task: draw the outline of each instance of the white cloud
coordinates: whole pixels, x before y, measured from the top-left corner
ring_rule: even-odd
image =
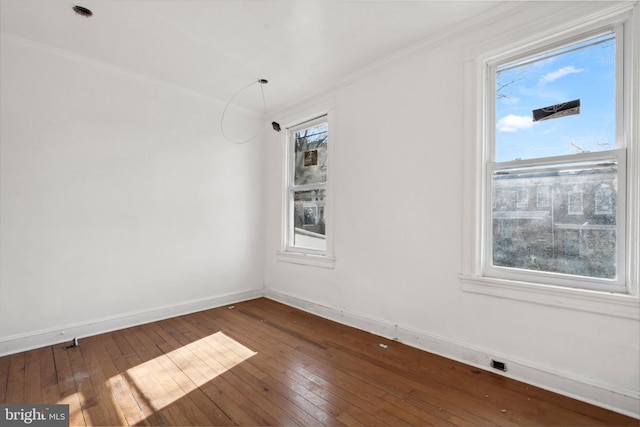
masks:
[[[500,119],[497,123],[497,130],[501,132],[517,132],[518,130],[527,129],[532,127],[534,123],[530,116],[519,116],[511,114]]]
[[[578,69],[574,66],[567,66],[554,71],[550,72],[540,78],[540,83],[549,83],[570,74],[579,73],[584,71],[584,69]]]

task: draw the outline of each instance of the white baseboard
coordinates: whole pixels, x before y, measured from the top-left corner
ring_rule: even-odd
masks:
[[[142,310],[71,324],[64,325],[28,333],[4,337],[0,337],[0,357],[29,350],[71,341],[74,337],[81,338],[126,328],[178,316],[257,298],[264,296],[264,289],[242,291],[220,295]]]
[[[490,350],[436,335],[410,327],[399,325],[380,319],[335,307],[326,306],[288,293],[266,288],[265,293],[266,297],[316,315],[421,349],[447,358],[489,371],[554,392],[640,419],[640,391],[625,389],[552,369],[552,368],[540,366],[533,362],[495,353]],[[506,363],[508,369],[507,373],[490,368],[492,358]]]

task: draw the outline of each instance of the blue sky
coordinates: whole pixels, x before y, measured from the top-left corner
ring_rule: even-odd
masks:
[[[612,35],[606,35],[512,65],[506,65],[498,69],[496,88],[505,83],[511,83],[498,90],[496,104],[496,161],[509,161],[517,158],[526,159],[571,154],[588,151],[601,151],[615,148],[615,41]],[[533,122],[532,115],[533,110],[569,101],[580,99],[581,105],[580,114],[542,121]]]

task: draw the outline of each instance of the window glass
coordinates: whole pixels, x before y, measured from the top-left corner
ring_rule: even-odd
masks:
[[[325,190],[313,190],[309,191],[294,191],[294,246],[304,248],[322,250],[326,249],[324,212],[325,208]]]
[[[327,182],[327,153],[328,127],[326,123],[311,127],[297,131],[294,136],[295,168],[295,185],[302,185]]]
[[[495,75],[496,94],[495,113],[495,158],[497,162],[611,150],[616,148],[615,113],[615,34],[611,33],[513,63],[500,66]]]
[[[493,230],[493,266],[611,279],[616,278],[616,216],[614,215],[617,183],[617,164],[610,162],[600,165],[577,164],[543,168],[535,167],[513,170],[495,169],[492,180],[493,200],[492,226]],[[538,203],[520,204],[513,197],[523,189],[538,190]],[[544,189],[549,198],[540,205],[540,189]],[[608,214],[603,214],[606,205]]]

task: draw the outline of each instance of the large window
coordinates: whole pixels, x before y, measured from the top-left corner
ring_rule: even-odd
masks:
[[[638,212],[638,166],[636,121],[638,94],[632,85],[637,76],[636,50],[631,23],[634,19],[628,10],[594,24],[584,21],[572,29],[565,28],[556,35],[551,31],[535,40],[532,36],[523,47],[512,46],[499,53],[496,45],[485,55],[474,48],[468,50],[474,57],[467,61],[468,93],[476,98],[477,111],[466,110],[474,129],[468,132],[468,142],[478,145],[467,149],[470,168],[465,169],[467,212],[465,246],[470,248],[465,254],[463,281],[466,290],[513,297],[528,295],[540,301],[541,293],[533,290],[538,284],[553,289],[574,288],[622,294],[637,294],[638,268],[637,264]]]
[[[325,116],[294,126],[288,130],[288,177],[287,189],[288,193],[286,231],[286,251],[294,252],[325,255],[327,250],[327,223],[325,214],[327,209],[327,200],[329,127],[327,117]]]
[[[621,138],[619,114],[621,101],[616,95],[616,86],[623,83],[618,54],[623,44],[621,33],[612,28],[543,50],[498,60],[488,65],[491,81],[487,88],[492,94],[490,107],[492,111],[491,155],[487,162],[488,197],[492,198],[493,210],[485,216],[491,223],[486,238],[486,271],[497,276],[523,279],[563,285],[617,291],[624,290],[624,261],[625,211],[616,207],[624,193],[625,171],[625,145]],[[612,207],[609,214],[603,214],[603,187],[608,189]],[[549,199],[543,196],[535,202],[529,199],[529,194],[538,194],[540,188],[549,189]],[[517,231],[509,237],[504,237],[504,221],[511,222]],[[505,198],[510,189],[516,197]],[[610,238],[607,244],[594,244]]]

